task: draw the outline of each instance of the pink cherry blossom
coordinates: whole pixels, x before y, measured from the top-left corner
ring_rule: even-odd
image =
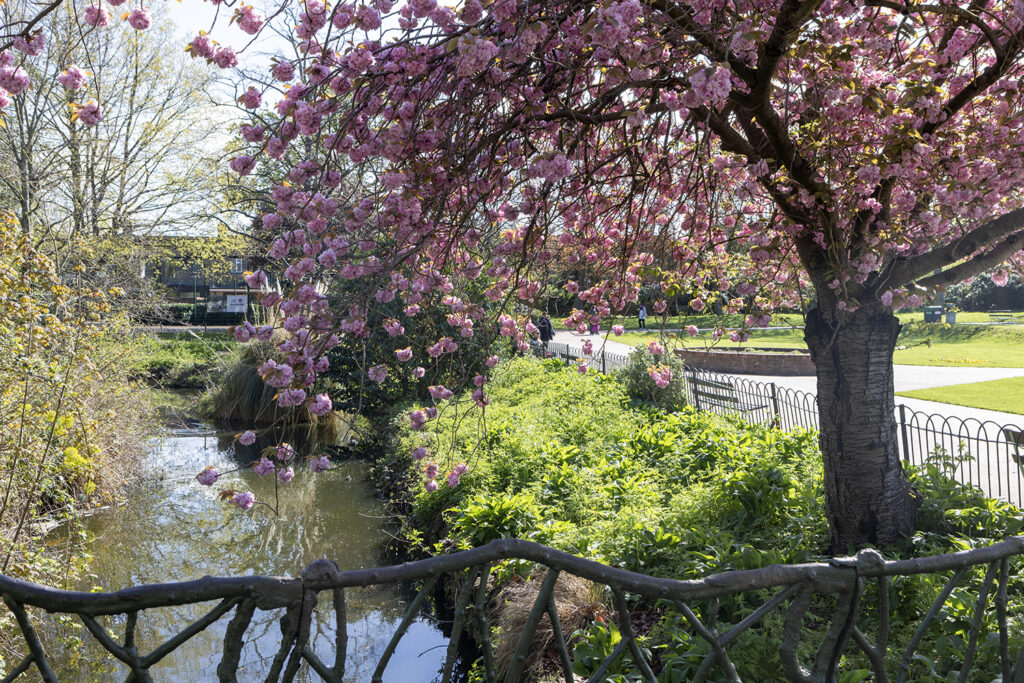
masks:
[[[30,84],[30,78],[25,70],[20,67],[2,67],[0,70],[0,87],[12,95],[17,95],[24,91]]]
[[[255,495],[248,491],[235,494],[232,498],[230,502],[243,511],[247,511],[252,508],[256,501]]]
[[[320,393],[315,396],[309,407],[310,412],[318,416],[324,415],[332,410],[333,405],[331,400],[326,393]]]
[[[77,110],[77,120],[86,126],[96,126],[102,119],[102,110],[99,104],[94,101],[90,101]]]
[[[274,472],[276,468],[273,462],[265,457],[262,457],[258,462],[254,464],[253,469],[257,475],[262,476]]]
[[[127,21],[132,28],[140,31],[148,29],[151,24],[151,19],[147,9],[142,7],[132,10],[127,17]]]
[[[253,7],[243,4],[240,8],[236,9],[235,18],[240,29],[247,34],[254,35],[262,28],[264,21],[262,17],[257,13]]]
[[[97,27],[104,27],[109,25],[111,17],[105,6],[100,3],[96,3],[85,6],[83,17],[85,23],[90,26]]]
[[[254,87],[250,86],[239,100],[245,108],[252,110],[258,109],[262,101],[261,93]]]
[[[189,51],[193,58],[203,58],[212,60],[216,52],[216,43],[204,32],[200,32],[189,44]]]
[[[275,65],[272,70],[272,73],[275,79],[286,82],[292,80],[295,74],[295,69],[291,62],[283,60]]]
[[[370,368],[367,373],[371,380],[378,383],[383,382],[387,375],[387,369],[381,365],[375,365]]]
[[[316,473],[323,472],[330,469],[330,461],[326,454],[310,460],[310,470]]]
[[[254,169],[256,161],[254,157],[247,155],[241,155],[231,160],[230,165],[231,169],[242,176],[246,176]]]
[[[230,47],[225,47],[217,50],[213,58],[214,63],[221,69],[226,69],[233,68],[238,65],[238,60],[234,50]]]
[[[84,87],[88,80],[89,74],[78,67],[74,65],[69,65],[62,74],[57,77],[58,82],[69,90],[74,91]]]
[[[213,466],[207,466],[196,476],[196,480],[203,486],[212,486],[219,478],[219,473]]]
[[[13,42],[13,47],[18,50],[29,56],[37,56],[41,54],[45,48],[46,42],[45,36],[42,32],[38,32],[27,38],[18,35]]]
[[[239,443],[246,446],[252,445],[256,440],[256,435],[252,430],[247,430],[241,434],[238,438]]]

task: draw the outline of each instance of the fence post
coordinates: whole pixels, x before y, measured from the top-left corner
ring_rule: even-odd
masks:
[[[777,385],[773,381],[771,384],[771,395],[774,418],[775,428],[781,429],[781,418],[777,392]]]
[[[903,448],[903,460],[910,463],[910,454],[908,442],[907,428],[905,410],[906,412],[906,406],[900,403],[899,407],[900,423],[901,437]]]

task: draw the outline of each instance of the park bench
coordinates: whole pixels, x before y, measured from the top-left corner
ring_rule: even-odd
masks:
[[[1018,466],[1022,466],[1022,457],[1020,451],[1021,447],[1024,446],[1024,432],[1009,428],[1003,428],[1002,432],[1005,438],[1014,448],[1014,452],[1010,453],[1010,457]]]
[[[705,410],[717,408],[735,412],[750,412],[769,407],[768,402],[749,401],[745,400],[737,394],[734,384],[728,380],[714,380],[698,376],[696,372],[688,369],[687,374],[694,400],[694,407],[700,410]]]
[[[1001,323],[1012,323],[1017,321],[1017,316],[1014,312],[1007,310],[994,310],[989,313],[990,319],[992,322]]]

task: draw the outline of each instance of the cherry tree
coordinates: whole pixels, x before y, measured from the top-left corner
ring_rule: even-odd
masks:
[[[245,106],[275,108],[275,122],[242,129],[248,148],[230,162],[232,170],[246,176],[262,156],[281,160],[290,148],[302,153],[271,193],[274,204],[262,219],[271,258],[281,259],[287,287],[262,299],[280,310],[291,335],[266,378],[282,388],[278,402],[324,410],[326,398],[311,389],[339,335],[368,336],[368,311],[377,303],[401,301],[408,324],[426,307],[447,309],[453,332],[425,350],[406,349],[403,324],[384,322],[410,364],[457,352],[462,340],[498,333],[525,347],[530,325],[509,304],[535,302],[546,286],[542,271],[555,259],[587,265],[591,278],[565,285],[587,307],[568,316],[573,326],[615,316],[636,301],[641,287],[659,282],[666,297],[685,291],[695,311],[726,290],[737,295],[726,308],[750,312],[748,324],[764,324],[778,307],[796,307],[805,288],[814,293],[805,333],[817,370],[825,491],[833,550],[890,542],[913,531],[916,497],[899,463],[894,416],[892,356],[900,326],[893,310],[919,305],[936,290],[994,268],[998,282],[1024,245],[1024,213],[1017,189],[1024,178],[1021,94],[1024,4],[999,1],[909,3],[902,0],[744,0],[557,2],[533,0],[468,0],[453,9],[428,0],[323,3],[307,0],[294,32],[301,56],[267,65],[283,94],[255,85]],[[228,69],[236,64],[235,50],[201,33],[188,46],[192,55]],[[354,282],[349,299],[331,304],[316,287],[334,278]],[[491,308],[467,304],[458,293],[483,275]],[[260,34],[264,17],[242,4],[232,17],[247,33]],[[270,336],[270,331],[241,327],[239,337]],[[484,406],[486,377],[479,377],[474,397]],[[415,429],[433,416],[418,410],[410,418]],[[365,369],[370,381],[383,380],[378,366]],[[249,284],[262,287],[267,277],[257,271]],[[451,387],[430,392],[450,401]]]
[[[325,6],[313,0],[296,30],[307,50],[300,64],[279,63],[273,73],[291,86],[276,108],[286,121],[234,164],[244,174],[254,155],[275,155],[299,136],[319,140],[319,149],[293,168],[264,224],[271,228],[313,206],[308,226],[322,245],[341,240],[350,251],[330,267],[342,276],[380,281],[383,295],[408,298],[412,305],[484,269],[494,279],[489,298],[531,301],[543,285],[530,268],[561,254],[602,267],[606,277],[578,293],[589,309],[569,316],[575,326],[622,311],[650,278],[692,291],[692,307],[703,306],[702,290],[738,291],[754,322],[764,322],[777,305],[795,305],[803,285],[815,292],[805,335],[817,368],[826,495],[833,550],[894,540],[913,531],[916,501],[899,462],[893,408],[892,356],[900,326],[893,309],[917,305],[933,290],[1008,262],[1024,245],[1024,215],[1017,190],[1024,175],[1020,88],[1024,6],[998,3],[916,5],[884,0],[861,2],[640,2],[566,3],[469,0],[456,11],[430,0]],[[314,208],[340,165],[356,163],[381,167],[354,192],[351,213],[325,226]],[[364,314],[357,307],[340,324],[357,329]],[[505,319],[508,335],[521,336],[522,323]]]

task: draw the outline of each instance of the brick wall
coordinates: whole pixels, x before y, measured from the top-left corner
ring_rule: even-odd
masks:
[[[810,376],[815,374],[815,369],[809,354],[805,352],[793,352],[783,353],[719,350],[710,351],[685,349],[675,349],[676,355],[680,357],[687,366],[698,369],[724,373],[793,376]]]

